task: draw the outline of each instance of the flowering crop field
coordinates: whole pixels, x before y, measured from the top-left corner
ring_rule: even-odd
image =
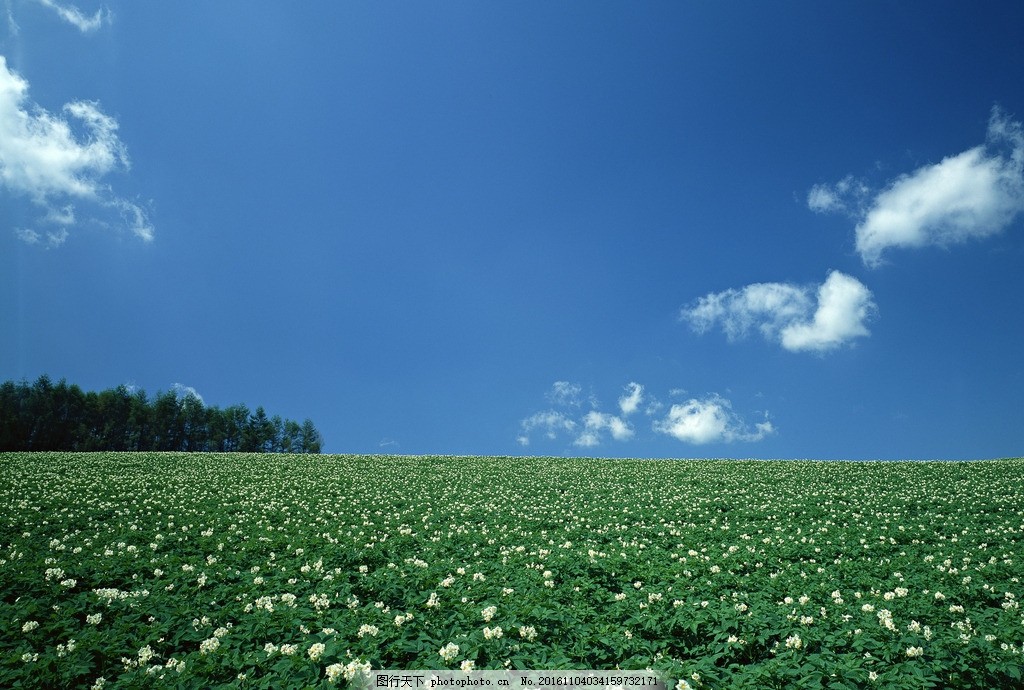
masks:
[[[661,669],[677,688],[1022,688],[1024,461],[926,462],[694,461],[455,457],[10,453],[0,456],[0,687],[344,687],[359,669]]]

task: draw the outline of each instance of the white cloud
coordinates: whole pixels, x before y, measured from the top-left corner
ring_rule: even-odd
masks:
[[[822,184],[815,184],[808,193],[807,204],[810,210],[820,213],[851,210],[851,205],[857,208],[871,191],[864,182],[855,180],[851,174],[834,185]]]
[[[819,184],[812,187],[808,195],[807,202],[808,206],[812,211],[819,212],[824,212],[836,210],[843,208],[843,203],[837,193],[824,184]]]
[[[568,406],[578,406],[580,403],[580,396],[582,389],[579,384],[562,381],[555,381],[551,390],[546,397],[553,405]]]
[[[732,411],[730,401],[714,395],[702,400],[693,398],[682,404],[673,404],[665,418],[654,423],[655,431],[669,435],[683,442],[695,444],[742,441],[751,442],[758,441],[776,431],[768,419],[755,425],[754,430],[750,430],[740,417]]]
[[[545,397],[553,405],[569,409],[565,411],[550,409],[535,413],[520,422],[520,434],[516,437],[519,444],[525,446],[530,445],[532,432],[538,431],[549,440],[555,440],[561,435],[572,437],[573,446],[592,447],[600,444],[609,434],[613,440],[624,441],[633,437],[634,429],[622,417],[597,410],[597,400],[591,395],[590,404],[594,409],[582,414],[577,409],[581,404],[582,387],[578,384],[565,381],[556,381]],[[619,404],[624,416],[634,412],[642,401],[643,385],[631,383],[625,387],[627,393],[620,399]]]
[[[812,288],[785,283],[755,283],[743,288],[708,294],[681,312],[681,318],[689,322],[694,330],[702,333],[719,324],[731,341],[745,336],[754,325],[768,341],[778,342],[785,349],[795,352],[805,351],[824,352],[835,348],[855,338],[870,335],[864,323],[876,308],[870,291],[857,279],[833,270],[816,292],[816,300],[812,298]]]
[[[634,432],[631,426],[619,417],[613,415],[592,410],[583,417],[583,429],[573,443],[578,446],[591,447],[601,444],[603,430],[608,430],[615,440],[624,441],[633,437]]]
[[[145,210],[136,204],[120,198],[110,200],[107,205],[118,210],[126,226],[131,232],[144,241],[153,241],[155,234],[155,230]]]
[[[64,244],[68,239],[69,234],[67,229],[61,229],[54,231],[47,231],[44,242],[43,235],[35,230],[27,228],[14,229],[14,234],[17,239],[28,245],[35,245],[49,249],[54,249]]]
[[[625,386],[625,393],[619,400],[620,415],[592,409],[576,418],[561,411],[550,409],[536,413],[520,421],[520,432],[516,439],[521,446],[530,446],[532,433],[539,432],[549,440],[562,439],[579,448],[594,448],[609,440],[623,442],[633,440],[637,431],[625,417],[641,409],[651,417],[664,407],[655,401],[640,383],[631,382]],[[672,405],[667,413],[653,420],[652,428],[655,432],[667,434],[681,441],[700,444],[713,442],[756,441],[776,432],[766,413],[764,421],[750,426],[732,411],[730,402],[721,396],[712,395],[701,399],[691,398],[685,403]],[[566,387],[559,386],[560,390],[574,390]],[[673,393],[680,393],[680,389],[673,389]]]
[[[1024,209],[1024,131],[1020,122],[1012,121],[995,107],[990,118],[985,143],[898,177],[870,200],[865,186],[849,177],[833,186],[815,184],[808,196],[808,207],[819,212],[841,210],[851,213],[858,221],[855,230],[856,248],[866,266],[881,265],[884,252],[891,248],[914,248],[934,245],[948,246],[993,235],[1003,231]]]
[[[837,271],[832,271],[818,290],[817,307],[811,320],[791,323],[781,330],[781,345],[789,351],[827,351],[855,338],[868,336],[869,332],[864,323],[875,307],[870,291],[856,279]]]
[[[639,407],[643,399],[643,386],[634,382],[630,382],[626,387],[627,393],[620,397],[618,401],[619,407],[623,415],[629,415],[634,413]]]
[[[6,18],[9,32],[13,36],[18,36],[20,32],[20,28],[15,20],[10,0],[5,1],[6,9]]]
[[[5,57],[0,56],[0,182],[13,191],[27,194],[39,202],[56,195],[93,198],[101,194],[100,178],[117,167],[128,167],[126,149],[116,136],[117,122],[100,111],[95,103],[73,102],[64,106],[65,113],[80,121],[86,131],[85,141],[81,141],[76,137],[69,122],[29,103],[27,98],[28,82],[8,69]]]
[[[74,207],[69,204],[61,208],[51,208],[42,220],[46,222],[65,226],[69,226],[75,223]]]
[[[48,211],[42,221],[70,225],[75,221],[75,209],[70,200],[88,201],[117,211],[134,234],[146,241],[153,239],[154,231],[146,213],[139,205],[113,195],[103,178],[115,170],[127,170],[130,166],[126,148],[117,135],[118,122],[103,112],[95,102],[76,101],[65,104],[62,115],[55,115],[31,102],[28,96],[29,82],[8,68],[5,56],[0,55],[0,188],[25,196]]]
[[[562,413],[554,410],[549,410],[536,413],[523,420],[520,425],[522,432],[516,439],[522,445],[528,445],[530,441],[530,432],[540,428],[547,438],[553,440],[557,437],[559,432],[573,432],[577,424],[571,419]]]
[[[42,5],[55,11],[60,18],[76,27],[83,33],[94,31],[101,27],[104,21],[110,22],[110,12],[106,8],[98,10],[91,16],[86,16],[74,5],[63,5],[52,0],[36,0]]]
[[[19,239],[27,244],[43,246],[47,248],[55,248],[63,245],[69,235],[68,231],[63,229],[56,231],[47,232],[45,238],[37,231],[29,229],[15,229],[15,234]]]
[[[171,388],[172,391],[179,399],[184,400],[190,397],[193,397],[201,403],[204,403],[202,396],[197,392],[195,388],[178,383],[174,383]]]

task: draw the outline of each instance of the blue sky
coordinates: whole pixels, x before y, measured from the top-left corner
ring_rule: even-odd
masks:
[[[315,420],[329,452],[777,458],[985,458],[1024,453],[1024,133],[1024,6],[1018,3],[698,3],[694,2],[174,3],[2,0],[0,42],[0,379],[62,378],[94,391],[127,383],[149,391],[191,387],[210,405],[263,405],[270,414]]]

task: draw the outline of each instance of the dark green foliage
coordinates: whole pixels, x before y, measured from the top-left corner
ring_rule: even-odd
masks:
[[[124,385],[97,393],[86,392],[62,379],[56,385],[44,374],[32,385],[7,381],[0,385],[0,451],[115,451],[260,452],[321,453],[322,438],[311,421],[306,419],[303,424],[276,416],[269,418],[261,406],[252,414],[245,405],[235,405],[222,409],[205,406],[199,398],[190,394],[182,396],[173,391],[158,392],[151,401],[143,390],[131,391]]]

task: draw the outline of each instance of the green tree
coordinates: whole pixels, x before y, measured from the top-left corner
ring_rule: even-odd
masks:
[[[261,406],[251,413],[243,403],[223,409],[206,407],[197,396],[190,394],[180,397],[174,392],[159,393],[150,401],[143,390],[132,391],[125,385],[99,392],[86,392],[62,379],[55,385],[47,375],[42,375],[33,383],[8,381],[0,384],[0,451],[37,450],[112,451],[184,450],[189,451],[320,452],[323,440],[309,419],[302,425],[276,415],[269,419]]]
[[[299,452],[303,453],[320,454],[321,450],[323,439],[311,420],[307,417],[303,423],[300,432]]]

